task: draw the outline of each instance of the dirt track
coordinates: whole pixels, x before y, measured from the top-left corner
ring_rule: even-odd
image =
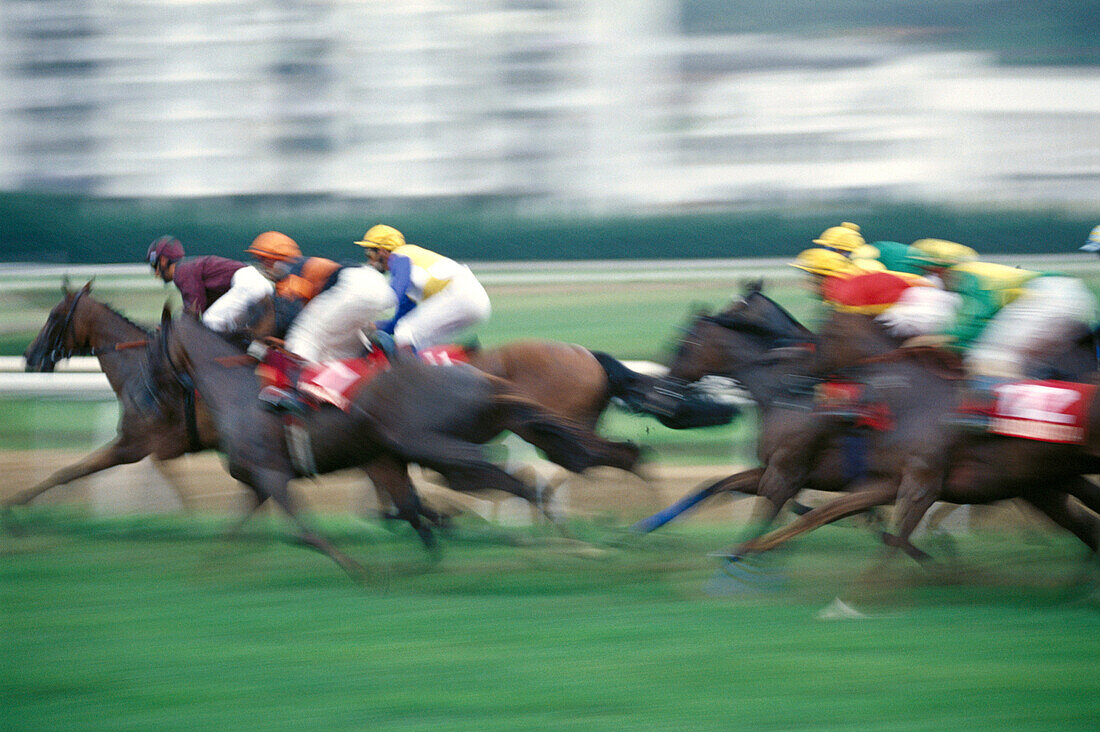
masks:
[[[215,453],[186,456],[166,465],[166,471],[181,490],[177,494],[148,459],[132,466],[121,466],[52,490],[38,500],[42,502],[83,502],[104,513],[172,511],[184,507],[202,512],[237,511],[246,504],[247,494],[229,477]],[[659,510],[706,480],[736,472],[737,466],[670,467],[650,466],[648,484],[635,476],[612,469],[594,470],[583,476],[571,475],[550,464],[539,464],[522,475],[529,484],[554,485],[559,507],[570,515],[606,515],[627,522]],[[320,511],[355,511],[378,506],[366,478],[356,471],[346,471],[311,480],[299,480],[294,483],[296,493]],[[48,477],[51,472],[84,456],[78,452],[40,450],[0,452],[0,474],[7,476],[0,488],[0,499],[6,499]],[[431,475],[413,475],[426,500],[439,507],[454,505],[501,521],[522,521],[529,517],[529,508],[505,494],[489,493],[475,497],[456,494],[436,484]],[[700,511],[698,517],[724,521],[747,516],[751,501],[718,501]]]
[[[52,490],[37,500],[43,503],[82,502],[101,514],[144,513],[187,510],[210,513],[242,511],[250,496],[229,477],[215,453],[185,456],[166,465],[165,472],[180,487],[178,492],[169,487],[169,483],[148,459],[132,466],[121,466]],[[667,506],[709,479],[735,473],[739,466],[647,466],[648,482],[619,470],[596,469],[583,476],[572,475],[548,463],[538,463],[521,475],[529,484],[554,486],[557,510],[575,517],[605,516],[613,523],[627,524]],[[321,512],[368,511],[379,507],[375,496],[364,476],[355,471],[346,471],[311,480],[299,480],[293,484],[296,494]],[[534,515],[530,506],[514,497],[492,492],[476,496],[457,494],[435,483],[434,476],[414,473],[414,480],[426,501],[438,508],[456,508],[479,513],[487,519],[507,523],[528,523]],[[83,452],[38,450],[0,452],[0,500],[4,500],[48,477],[50,473],[83,457]],[[1030,509],[1013,506],[971,507],[946,518],[945,527],[977,526],[1052,528],[1051,524]],[[689,515],[693,521],[744,522],[750,515],[755,501],[714,499]],[[824,493],[802,499],[815,505],[826,499]]]

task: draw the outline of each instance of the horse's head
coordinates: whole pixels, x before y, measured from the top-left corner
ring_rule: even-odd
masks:
[[[762,294],[758,288],[752,288],[745,297],[736,300],[715,316],[701,311],[696,313],[679,343],[670,368],[669,377],[688,381],[695,381],[707,374],[730,375],[742,365],[760,362],[769,351],[813,342],[813,334],[801,325],[783,308]]]
[[[78,290],[69,289],[67,280],[62,287],[63,298],[50,312],[46,322],[24,353],[26,371],[35,372],[52,372],[59,361],[67,359],[82,352],[87,352],[91,347],[89,341],[90,331],[83,319],[85,308],[90,299],[91,280]]]

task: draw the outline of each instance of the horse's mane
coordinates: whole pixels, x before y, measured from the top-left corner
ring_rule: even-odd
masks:
[[[151,336],[156,332],[154,328],[135,322],[108,303],[94,298],[89,292],[86,296],[93,302],[100,306],[129,325],[141,331],[147,336]],[[74,291],[73,295],[77,294]]]
[[[787,310],[756,288],[752,288],[743,298],[735,301],[715,315],[705,316],[706,320],[727,328],[774,339],[788,339],[792,338],[807,339],[812,338],[812,332],[791,315]],[[754,308],[758,304],[762,306]]]

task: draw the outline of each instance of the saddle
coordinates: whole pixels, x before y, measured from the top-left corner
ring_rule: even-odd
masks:
[[[288,351],[281,344],[269,343],[256,370],[261,383],[261,400],[273,406],[276,411],[304,411],[318,408],[323,404],[331,404],[347,412],[358,391],[380,373],[390,368],[392,358],[379,348],[372,349],[365,356],[317,363],[309,362]],[[446,366],[469,362],[473,349],[460,344],[446,344],[423,349],[415,353],[419,359],[431,365]]]

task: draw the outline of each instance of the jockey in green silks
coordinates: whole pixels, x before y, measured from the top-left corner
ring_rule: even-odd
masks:
[[[1095,317],[1096,305],[1094,296],[1080,280],[1062,274],[1029,270],[991,262],[969,261],[951,264],[947,256],[939,256],[947,247],[926,246],[922,256],[926,267],[942,278],[947,289],[960,295],[962,300],[952,324],[937,336],[942,344],[960,351],[971,375],[1001,379],[1022,379],[1026,354],[1038,352],[1066,338],[1075,323],[1091,323]]]

